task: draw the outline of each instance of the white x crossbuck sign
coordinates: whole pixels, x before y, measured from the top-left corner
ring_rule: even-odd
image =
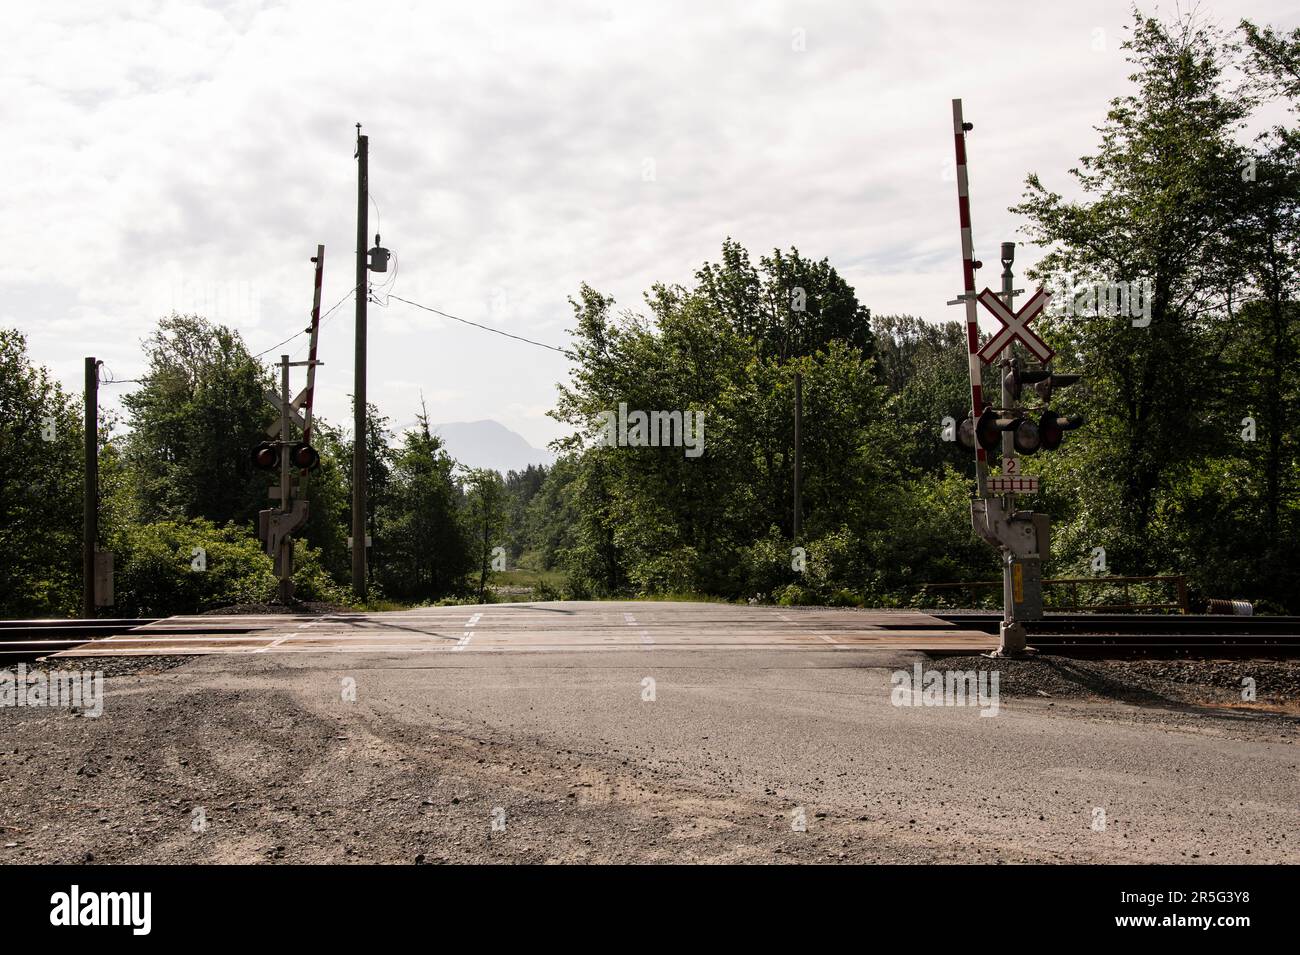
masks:
[[[1050,298],[1050,294],[1041,288],[1017,311],[1013,313],[994,292],[987,288],[977,296],[979,300],[1004,326],[980,348],[978,354],[985,363],[991,363],[995,357],[1016,339],[1020,340],[1041,363],[1049,362],[1054,355],[1054,351],[1028,327],[1030,322],[1040,314]]]

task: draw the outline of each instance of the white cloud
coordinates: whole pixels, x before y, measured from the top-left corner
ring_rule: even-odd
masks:
[[[355,193],[354,122],[371,135],[371,227],[399,257],[394,293],[532,338],[563,344],[572,313],[566,301],[583,280],[634,308],[654,281],[684,281],[732,235],[757,254],[779,245],[830,258],[874,311],[954,318],[944,305],[960,284],[954,184],[943,177],[951,152],[949,100],[961,94],[971,121],[972,200],[977,252],[989,261],[1019,225],[1008,211],[1030,169],[1066,189],[1065,170],[1092,147],[1108,98],[1124,90],[1129,69],[1118,46],[1129,18],[1127,0],[1071,4],[701,3],[345,3],[292,1],[276,4],[136,3],[92,9],[75,3],[6,4],[0,17],[7,55],[0,69],[0,138],[8,174],[0,180],[0,322],[28,332],[33,354],[78,390],[83,354],[100,354],[123,379],[141,370],[138,341],[167,310],[198,310],[239,329],[258,351],[306,324],[316,242],[326,243],[325,306],[340,299],[353,283]],[[567,368],[564,358],[394,303],[371,311],[370,396],[396,423],[414,419],[421,387],[436,421],[499,417],[540,447],[561,430],[543,414]],[[334,313],[322,331],[319,412],[345,421],[352,366],[352,305]],[[1279,0],[1217,3],[1214,15],[1227,27],[1244,15],[1290,29],[1298,15]]]

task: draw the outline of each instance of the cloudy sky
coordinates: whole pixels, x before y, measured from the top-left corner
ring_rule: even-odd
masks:
[[[820,2],[398,2],[60,3],[5,3],[0,14],[0,141],[6,161],[0,183],[0,324],[25,331],[33,357],[79,393],[83,356],[99,355],[120,380],[142,372],[139,342],[164,313],[196,312],[238,328],[254,351],[266,350],[307,323],[316,243],[326,244],[324,307],[344,297],[353,284],[356,198],[355,123],[370,136],[371,227],[398,256],[394,294],[542,341],[566,344],[571,315],[567,300],[584,281],[633,308],[654,281],[683,281],[731,235],[756,254],[780,245],[830,259],[874,312],[955,318],[943,303],[959,291],[960,263],[950,138],[951,98],[962,96],[969,121],[975,252],[990,263],[1020,224],[1007,211],[1031,169],[1064,190],[1067,168],[1092,148],[1108,99],[1126,90],[1125,0],[1056,3]],[[495,418],[539,446],[562,432],[545,414],[568,367],[564,356],[461,326],[394,301],[371,309],[370,395],[399,428],[413,421],[422,391],[435,422]],[[349,302],[331,314],[321,333],[318,412],[344,422],[351,385],[353,313]],[[1289,30],[1300,23],[1295,0],[1216,1],[1199,9],[1226,28],[1245,16]],[[283,350],[305,355],[305,336]]]

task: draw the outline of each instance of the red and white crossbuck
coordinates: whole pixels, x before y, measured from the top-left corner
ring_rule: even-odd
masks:
[[[979,300],[1004,326],[978,350],[979,356],[985,364],[991,363],[997,355],[1018,338],[1042,364],[1050,361],[1055,352],[1028,327],[1030,322],[1041,314],[1051,295],[1041,288],[1014,314],[994,292],[987,288],[977,296]]]

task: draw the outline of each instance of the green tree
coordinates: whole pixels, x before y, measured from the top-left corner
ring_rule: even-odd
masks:
[[[754,266],[747,251],[731,238],[724,240],[721,263],[705,263],[697,273],[696,291],[707,303],[711,313],[744,337],[757,342],[760,355],[782,361],[812,354],[833,341],[841,341],[869,356],[873,350],[870,310],[859,303],[854,290],[825,259],[813,262],[793,247],[787,255],[776,249]],[[672,294],[668,288],[657,287],[653,295]]]
[[[878,368],[889,397],[884,413],[904,445],[899,462],[899,468],[916,468],[937,476],[949,468],[973,476],[972,455],[956,441],[944,436],[946,417],[956,426],[969,414],[970,391],[965,324],[957,321],[931,322],[909,315],[876,317],[873,321]]]
[[[490,469],[471,469],[465,480],[465,520],[473,571],[478,575],[477,591],[480,602],[484,600],[495,548],[504,546],[504,537],[508,516],[508,499],[503,479],[499,473]]]
[[[756,269],[740,246],[727,242],[721,265],[705,265],[694,288],[657,284],[646,297],[650,315],[614,314],[612,300],[584,286],[575,302],[575,365],[568,384],[562,386],[554,415],[577,431],[563,446],[577,456],[573,477],[564,487],[576,519],[565,562],[576,592],[613,593],[626,586],[641,593],[698,591],[736,595],[754,579],[742,554],[773,527],[787,541],[793,530],[793,424],[795,375],[803,377],[805,413],[802,432],[804,525],[809,534],[838,533],[846,523],[859,564],[866,560],[860,535],[883,521],[878,491],[897,464],[900,442],[882,413],[887,399],[871,354],[875,345],[867,312],[828,265],[808,266],[797,253],[762,259]],[[701,414],[703,443],[693,455],[684,445],[645,447],[611,446],[603,438],[609,417],[619,409]],[[794,283],[824,305],[820,313],[786,308]]]
[[[309,475],[302,486],[309,502],[309,517],[302,534],[303,539],[319,550],[323,565],[336,582],[350,581],[351,557],[347,542],[350,532],[351,497],[350,478],[351,465],[350,446],[345,443],[339,429],[323,419],[316,418],[313,424],[312,443],[320,455],[321,466]]]
[[[546,482],[548,471],[545,465],[530,465],[522,471],[509,471],[505,476],[505,486],[509,500],[508,539],[507,549],[512,566],[517,565],[530,543],[528,517],[530,504]]]
[[[231,522],[252,527],[258,510],[266,506],[265,480],[253,469],[249,455],[273,415],[263,393],[272,386],[269,374],[248,352],[238,332],[196,316],[174,314],[161,320],[156,331],[143,343],[148,367],[141,388],[123,398],[132,431],[127,446],[140,512],[146,520],[204,518],[218,524]]]
[[[1042,325],[1064,356],[1086,369],[1089,379],[1081,394],[1090,410],[1089,439],[1073,441],[1073,473],[1113,491],[1092,514],[1114,524],[1094,527],[1093,539],[1109,537],[1120,552],[1119,566],[1159,565],[1168,555],[1162,536],[1153,532],[1161,491],[1186,463],[1210,452],[1225,436],[1207,407],[1211,363],[1225,332],[1220,319],[1232,281],[1222,268],[1221,235],[1231,217],[1239,151],[1234,141],[1252,101],[1243,90],[1229,88],[1223,74],[1232,47],[1213,29],[1188,16],[1169,26],[1135,11],[1132,36],[1124,45],[1134,66],[1134,92],[1113,100],[1100,132],[1099,149],[1070,171],[1085,197],[1073,202],[1046,188],[1036,173],[1029,176],[1024,201],[1013,209],[1028,218],[1027,234],[1051,250],[1031,276],[1109,283],[1150,281],[1150,324],[1093,314],[1066,316]],[[1178,414],[1181,427],[1169,427],[1169,415]]]
[[[1300,236],[1300,129],[1293,123],[1300,110],[1300,28],[1285,34],[1244,21],[1241,26],[1246,41],[1248,70],[1262,99],[1279,99],[1285,102],[1292,124],[1276,126],[1260,135],[1243,165],[1240,178],[1240,215],[1229,239],[1249,279],[1253,300],[1240,310],[1240,333],[1229,347],[1235,350],[1234,365],[1239,371],[1229,388],[1259,411],[1259,438],[1253,464],[1263,474],[1264,548],[1259,553],[1262,565],[1255,578],[1272,582],[1273,596],[1280,601],[1296,592],[1300,571],[1285,572],[1282,568],[1296,568],[1296,527],[1300,475],[1295,467],[1300,431],[1294,424],[1300,411]]]
[[[46,368],[32,364],[27,354],[25,337],[16,330],[0,328],[0,615],[24,617],[74,614],[80,603],[82,507],[83,426],[77,402],[52,380]]]
[[[460,494],[453,477],[454,461],[448,456],[438,435],[431,434],[426,412],[420,412],[417,428],[407,431],[401,446],[393,456],[391,485],[385,506],[385,558],[381,571],[385,592],[404,598],[436,599],[458,591],[472,565],[466,533],[459,520]]]
[[[369,582],[384,578],[383,566],[388,556],[385,549],[385,520],[388,509],[394,451],[390,443],[392,435],[387,417],[381,414],[375,405],[368,403],[366,417],[366,455],[367,459],[366,482],[367,497],[365,522],[371,541],[367,564],[367,575]],[[354,442],[350,434],[345,439],[337,432],[331,432],[336,459],[347,475],[346,498],[349,502],[347,524],[351,536],[353,481]]]
[[[562,456],[548,469],[544,481],[528,503],[524,519],[526,547],[534,551],[540,569],[549,571],[558,567],[564,556],[574,545],[574,529],[580,517],[575,502],[576,496],[572,487],[581,466],[581,456],[571,453]]]

